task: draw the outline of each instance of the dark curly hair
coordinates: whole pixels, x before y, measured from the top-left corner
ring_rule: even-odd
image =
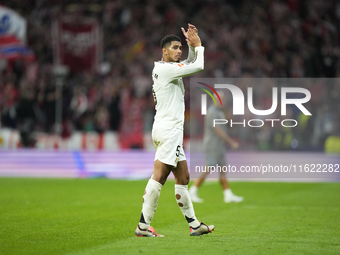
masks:
[[[161,41],[160,44],[161,48],[165,48],[169,46],[169,43],[170,45],[172,41],[177,41],[181,42],[181,40],[178,36],[173,34],[168,34],[170,35],[166,35]]]

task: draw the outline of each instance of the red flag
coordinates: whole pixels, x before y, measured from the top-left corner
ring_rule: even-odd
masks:
[[[24,60],[33,61],[35,57],[33,52],[26,46],[26,32],[27,24],[26,20],[14,11],[4,6],[0,6],[0,59],[14,60],[19,58],[23,58]]]
[[[100,28],[99,24],[94,18],[84,18],[81,22],[73,23],[70,18],[64,18],[54,22],[52,30],[54,61],[55,65],[65,65],[75,72],[82,72],[84,71],[95,72],[99,65],[101,58],[102,48]]]

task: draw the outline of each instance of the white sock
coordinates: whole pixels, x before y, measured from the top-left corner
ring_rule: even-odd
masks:
[[[233,194],[230,188],[229,188],[227,189],[226,189],[223,191],[224,197],[231,196]]]
[[[190,193],[193,194],[197,195],[198,189],[198,187],[194,185],[192,185],[189,190]]]
[[[148,183],[145,190],[143,197],[143,206],[140,220],[139,224],[140,228],[145,229],[149,229],[151,221],[156,210],[158,203],[158,198],[159,200],[160,193],[162,186],[160,183],[152,179],[149,179]]]
[[[188,185],[181,185],[175,184],[175,189],[176,199],[178,204],[190,227],[195,228],[197,228],[200,224],[200,222],[196,219],[194,210],[188,190]]]

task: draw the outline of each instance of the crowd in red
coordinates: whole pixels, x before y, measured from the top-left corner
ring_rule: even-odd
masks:
[[[87,1],[27,0],[5,0],[1,3],[19,13],[28,20],[27,42],[37,58],[34,62],[26,63],[19,59],[11,62],[0,60],[0,102],[1,126],[20,130],[25,136],[35,131],[44,132],[54,132],[55,114],[55,105],[58,97],[62,96],[63,122],[62,137],[69,137],[74,130],[104,132],[109,130],[119,131],[127,147],[142,147],[142,135],[151,130],[154,112],[154,104],[151,91],[152,85],[151,73],[154,61],[160,60],[161,54],[159,43],[163,36],[170,33],[181,35],[185,44],[180,28],[189,22],[196,25],[205,48],[205,70],[194,77],[212,78],[231,77],[237,78],[248,77],[292,78],[315,77],[335,78],[340,75],[339,53],[340,23],[340,2],[333,0],[230,0],[190,1],[184,0],[168,1],[146,0]],[[109,72],[85,73],[71,73],[67,76],[61,96],[55,89],[55,80],[52,73],[53,57],[51,26],[52,21],[65,14],[80,16],[91,16],[97,18],[102,27],[103,37],[103,62],[109,65]],[[317,149],[323,146],[323,142],[336,128],[339,116],[339,86],[322,84],[313,89],[321,91],[320,96],[321,100],[312,100],[311,105],[315,113],[308,121],[304,129],[289,135],[297,138],[300,142],[300,149]],[[278,128],[269,131],[264,128],[252,133],[244,129],[230,129],[232,136],[239,139],[245,148],[264,149],[291,149],[290,143],[284,142],[285,131]],[[257,96],[265,102],[269,90],[259,88]],[[186,86],[186,103],[189,111],[189,80],[185,80]],[[278,138],[277,133],[282,133],[282,138]]]

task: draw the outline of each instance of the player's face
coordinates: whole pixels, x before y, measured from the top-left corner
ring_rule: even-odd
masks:
[[[168,58],[170,62],[179,62],[180,59],[182,54],[182,46],[181,42],[177,41],[172,41],[170,46],[167,50],[168,54]]]

